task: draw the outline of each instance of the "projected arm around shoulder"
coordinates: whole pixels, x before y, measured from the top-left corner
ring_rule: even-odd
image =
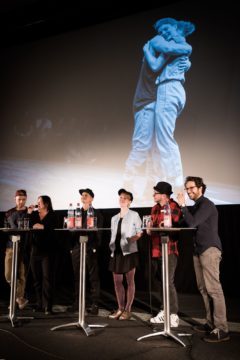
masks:
[[[190,45],[184,41],[185,42],[179,42],[179,43],[172,40],[170,41],[166,41],[162,36],[158,35],[149,41],[152,48],[156,51],[160,53],[163,53],[167,55],[190,55],[192,51],[192,49],[191,45]]]

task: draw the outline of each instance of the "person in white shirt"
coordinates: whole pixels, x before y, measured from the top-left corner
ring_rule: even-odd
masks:
[[[120,212],[111,218],[111,238],[109,246],[111,251],[111,257],[109,265],[109,270],[112,271],[115,290],[118,305],[118,309],[114,313],[109,315],[110,319],[128,320],[132,317],[131,308],[135,294],[135,272],[139,262],[137,241],[138,241],[142,234],[141,227],[142,223],[139,214],[135,211],[129,209],[130,205],[133,200],[133,194],[124,189],[120,189],[118,192],[119,196]],[[125,276],[127,284],[127,289],[125,289],[123,284],[124,276]]]

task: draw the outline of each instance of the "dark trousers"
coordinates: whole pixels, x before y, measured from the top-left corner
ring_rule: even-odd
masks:
[[[174,254],[170,254],[168,257],[169,277],[169,297],[170,309],[170,313],[177,314],[178,312],[178,299],[177,292],[175,286],[174,280],[175,276],[175,269],[176,271],[178,257]],[[162,302],[162,309],[163,307],[163,297],[162,276],[162,257],[158,258],[152,258],[151,265],[152,263],[152,280],[160,294],[161,304]]]
[[[90,295],[90,299],[91,303],[97,305],[99,301],[100,293],[100,284],[99,273],[98,258],[98,254],[91,249],[87,249],[86,256],[86,281],[89,285]],[[79,306],[78,305],[79,293],[79,282],[80,260],[80,251],[79,247],[72,249],[72,261],[74,274],[75,290],[75,305]]]
[[[36,297],[37,305],[40,307],[51,309],[52,303],[52,288],[50,264],[50,260],[49,256],[44,256],[32,255],[30,263],[33,277],[35,291],[36,293]]]

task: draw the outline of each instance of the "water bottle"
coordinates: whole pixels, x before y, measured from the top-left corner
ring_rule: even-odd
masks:
[[[80,203],[77,203],[77,206],[75,212],[75,227],[78,229],[82,228],[82,211],[80,207]]]
[[[73,229],[75,226],[75,222],[74,211],[72,203],[69,204],[68,212],[67,227],[69,229]]]
[[[167,202],[164,206],[164,227],[168,228],[172,227],[172,221],[171,210],[169,202]]]
[[[94,226],[94,211],[92,206],[90,205],[87,211],[87,226],[88,230],[89,228],[93,228]]]
[[[9,228],[10,226],[6,217],[4,217],[4,228]]]

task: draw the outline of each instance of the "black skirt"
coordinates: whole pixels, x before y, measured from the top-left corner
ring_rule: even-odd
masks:
[[[136,252],[124,256],[120,253],[114,254],[114,255],[113,259],[112,256],[109,263],[109,271],[120,274],[126,273],[133,269],[134,268],[138,267],[139,263],[139,257],[138,252]]]

